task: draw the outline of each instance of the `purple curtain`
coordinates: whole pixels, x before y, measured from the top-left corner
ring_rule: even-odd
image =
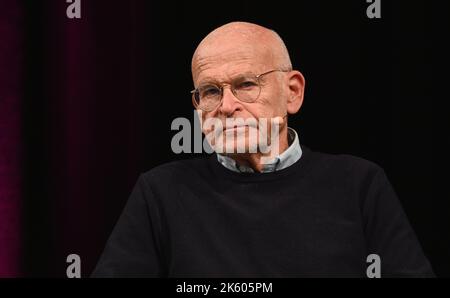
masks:
[[[23,47],[23,36],[22,32],[24,23],[22,7],[15,1],[3,1],[0,10],[0,129],[0,277],[10,276],[19,276],[21,272],[21,264],[20,260],[21,252],[21,188],[22,182],[21,177],[21,157],[22,151],[21,126],[21,89],[20,82],[22,77]]]
[[[84,262],[84,274],[88,273],[95,263],[95,258],[88,259],[96,245],[99,252],[104,244],[98,241],[98,236],[104,234],[106,218],[109,211],[102,211],[105,207],[112,206],[112,210],[120,209],[120,205],[128,196],[129,191],[138,174],[140,151],[138,136],[141,136],[138,123],[142,119],[134,115],[138,110],[136,101],[141,99],[137,93],[134,77],[137,70],[137,60],[140,56],[135,46],[134,33],[138,28],[133,26],[135,9],[134,2],[119,6],[109,7],[111,20],[102,20],[101,25],[94,15],[105,6],[84,1],[84,14],[81,20],[68,20],[61,11],[65,11],[66,4],[53,5],[55,17],[46,32],[52,32],[49,56],[46,60],[51,62],[53,68],[47,78],[45,90],[51,90],[50,103],[51,108],[50,123],[52,153],[50,157],[51,175],[55,180],[50,182],[49,196],[55,199],[51,206],[55,211],[55,220],[54,239],[58,239],[54,249],[58,260],[65,260],[65,256],[72,253],[79,254]],[[112,19],[118,16],[122,16],[120,23]],[[53,271],[60,272],[56,266]],[[117,193],[123,198],[118,200]]]
[[[82,19],[69,19],[66,15],[67,1],[42,1],[1,1],[0,18],[0,276],[65,276],[66,256],[73,253],[80,255],[82,262],[82,274],[85,278],[91,271],[139,173],[147,166],[143,163],[144,117],[142,104],[147,94],[143,78],[145,46],[137,38],[143,29],[144,1],[131,1],[119,4],[106,1],[82,1]]]

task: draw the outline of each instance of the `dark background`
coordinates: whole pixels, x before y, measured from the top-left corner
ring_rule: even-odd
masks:
[[[447,137],[437,134],[436,127],[443,127],[436,102],[441,97],[434,90],[434,45],[431,34],[437,24],[432,12],[437,8],[420,1],[404,3],[382,0],[382,18],[377,20],[366,18],[366,0],[269,2],[255,1],[199,2],[82,0],[82,19],[67,19],[65,0],[1,2],[2,33],[10,39],[1,38],[0,62],[9,67],[0,72],[0,98],[9,109],[0,110],[1,148],[3,167],[0,178],[10,177],[8,170],[14,173],[15,181],[1,184],[0,215],[3,219],[0,240],[8,239],[0,244],[0,276],[65,277],[66,256],[73,253],[81,256],[83,277],[90,274],[139,174],[167,161],[191,157],[172,153],[169,141],[176,132],[169,128],[175,117],[194,118],[189,91],[193,89],[190,73],[190,58],[198,43],[207,33],[226,22],[239,20],[253,22],[278,31],[288,47],[294,67],[302,72],[306,79],[305,102],[299,114],[289,117],[289,124],[298,131],[301,143],[317,151],[353,154],[375,162],[384,168],[400,199],[415,231],[438,276],[450,277],[450,255],[448,193],[445,176],[437,175],[445,167],[438,151]],[[7,251],[19,251],[14,259],[9,256]]]

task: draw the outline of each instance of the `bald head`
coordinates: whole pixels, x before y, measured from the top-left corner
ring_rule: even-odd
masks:
[[[244,22],[233,22],[224,25],[210,32],[200,43],[194,53],[192,60],[192,71],[194,83],[198,75],[202,70],[210,66],[211,62],[226,62],[235,58],[239,59],[241,58],[254,59],[256,63],[269,65],[267,67],[286,69],[291,69],[292,67],[289,55],[286,47],[283,41],[275,31],[266,28],[255,24]]]

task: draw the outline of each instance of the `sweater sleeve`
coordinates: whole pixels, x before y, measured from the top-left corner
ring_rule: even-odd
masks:
[[[379,254],[381,265],[381,277],[433,277],[434,274],[430,264],[423,252],[421,247],[396,195],[383,170],[379,168],[372,180],[366,195],[362,210],[368,254]]]
[[[163,271],[158,238],[159,230],[158,217],[151,205],[152,199],[152,193],[142,174],[138,180],[115,227],[107,243],[98,263],[92,274],[92,277],[162,277]]]

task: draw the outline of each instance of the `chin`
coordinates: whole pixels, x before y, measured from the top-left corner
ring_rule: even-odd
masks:
[[[232,139],[228,139],[224,140],[224,143],[223,150],[225,154],[239,154],[252,153],[256,153],[258,148],[258,145],[257,141],[253,140],[249,140],[248,136],[238,136]]]

